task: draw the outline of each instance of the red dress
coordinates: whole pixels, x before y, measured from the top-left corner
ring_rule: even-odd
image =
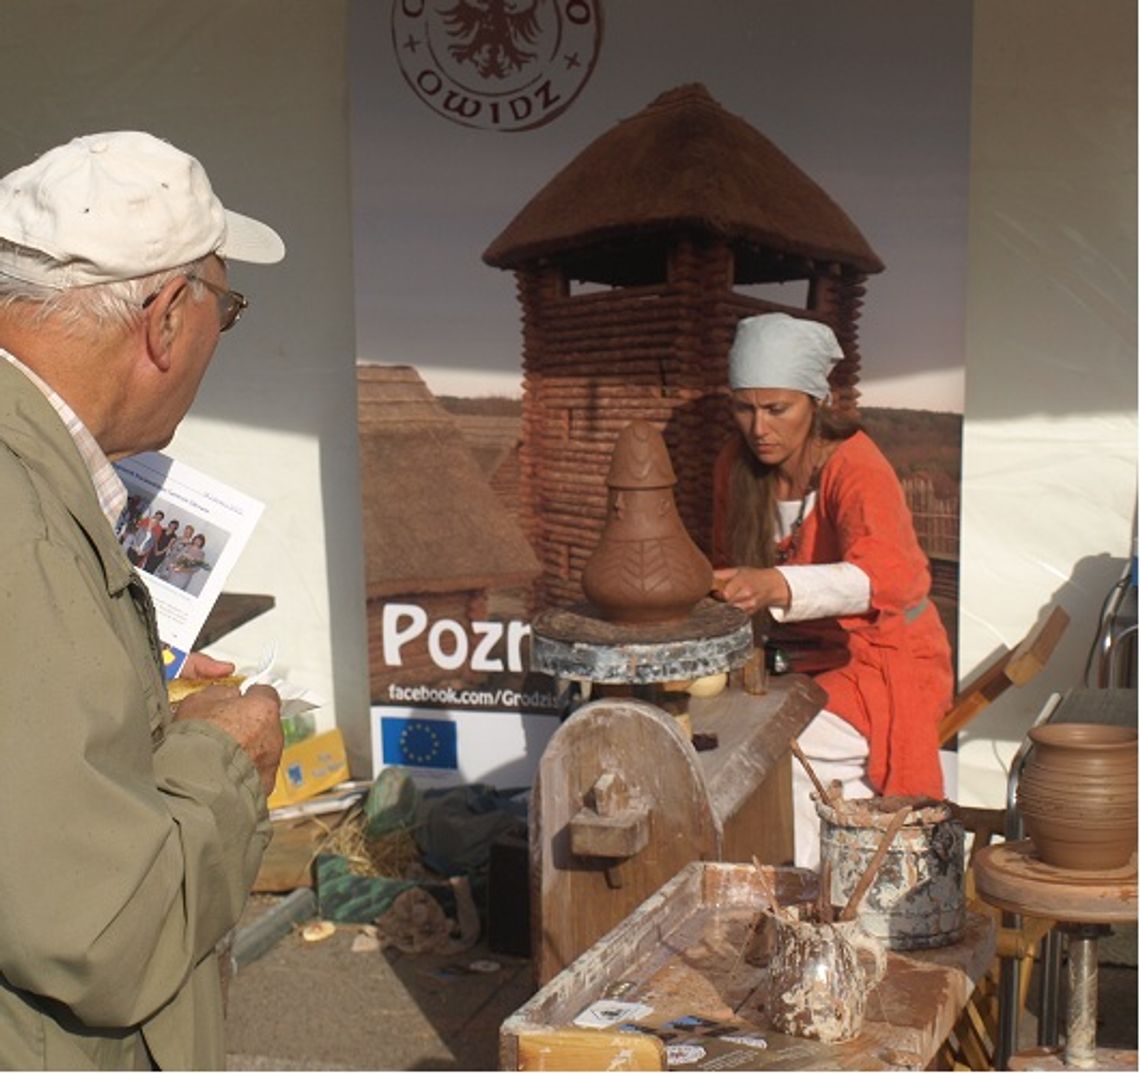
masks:
[[[780,624],[769,634],[771,642],[793,653],[803,653],[829,668],[811,674],[828,693],[827,709],[847,721],[869,740],[868,778],[877,793],[943,797],[938,735],[938,723],[950,706],[954,686],[949,643],[937,611],[930,599],[930,567],[917,539],[902,488],[888,460],[862,431],[841,442],[822,468],[815,507],[805,519],[784,566],[846,562],[858,565],[870,580],[871,609],[865,614]],[[714,554],[719,563],[727,565],[724,536],[729,472],[741,442],[735,437],[718,458],[715,476]]]

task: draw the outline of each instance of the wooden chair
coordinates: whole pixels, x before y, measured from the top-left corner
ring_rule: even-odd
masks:
[[[940,744],[945,744],[966,726],[977,714],[1011,686],[1026,684],[1042,670],[1058,644],[1070,621],[1068,613],[1061,607],[1055,605],[1040,619],[1015,648],[1001,655],[980,671],[955,698],[951,707],[941,721],[939,730]]]

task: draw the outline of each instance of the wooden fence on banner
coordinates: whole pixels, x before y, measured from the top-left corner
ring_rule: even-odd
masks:
[[[940,497],[936,495],[931,480],[923,475],[905,477],[902,481],[905,497],[912,514],[918,539],[930,562],[931,574],[931,596],[938,610],[949,639],[955,666],[957,658],[957,620],[959,585],[959,524],[960,496]]]
[[[930,557],[955,561],[959,559],[959,497],[945,498],[936,496],[932,483],[928,477],[920,475],[903,478],[902,483],[907,502],[912,514],[916,531],[921,545]]]

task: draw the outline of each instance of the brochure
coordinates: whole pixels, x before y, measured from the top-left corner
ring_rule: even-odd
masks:
[[[139,572],[154,602],[167,680],[176,676],[223,588],[226,579],[245,546],[263,510],[264,504],[157,451],[126,458],[114,465],[128,490],[128,500],[115,531],[128,557]]]

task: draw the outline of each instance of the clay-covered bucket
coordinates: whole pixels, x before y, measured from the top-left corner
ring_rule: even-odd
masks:
[[[908,804],[912,807],[902,827],[893,839],[874,880],[859,904],[857,916],[865,931],[895,950],[936,948],[961,940],[965,927],[964,870],[964,825],[954,817],[949,803],[928,798],[895,796],[837,801],[835,806],[816,801],[821,823],[821,861],[830,862],[832,903],[838,909],[844,906],[875,853],[894,814]]]

